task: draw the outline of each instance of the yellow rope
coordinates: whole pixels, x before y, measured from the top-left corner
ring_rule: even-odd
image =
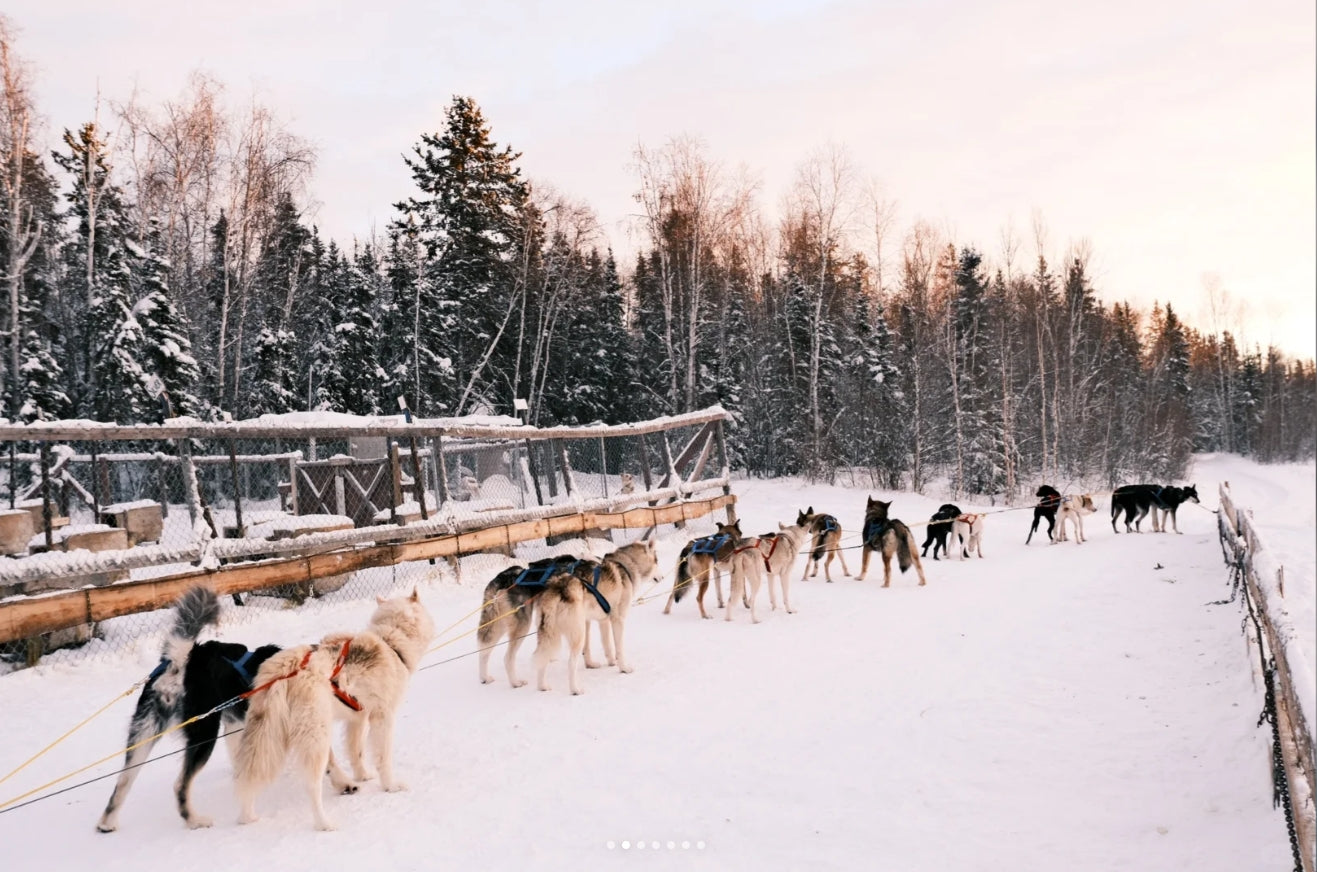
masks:
[[[0,810],[5,808],[83,772],[134,750],[217,712],[219,707],[207,712],[197,715],[154,735],[144,739],[120,751],[113,753],[13,798],[0,804]]]
[[[107,710],[120,700],[130,695],[145,683],[146,678],[133,685],[121,694],[76,725],[4,776],[0,778],[0,783],[3,783],[58,745],[78,730]]]

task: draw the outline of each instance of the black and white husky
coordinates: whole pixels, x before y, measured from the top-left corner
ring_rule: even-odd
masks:
[[[202,630],[219,622],[219,603],[213,590],[198,586],[187,590],[177,603],[174,628],[165,642],[161,662],[151,674],[143,688],[129,726],[125,764],[97,828],[108,833],[117,829],[120,808],[142,765],[148,758],[161,733],[184,721],[207,712],[251,689],[254,674],[262,663],[280,649],[272,644],[250,651],[241,644],[216,641],[196,642]],[[190,785],[210,757],[222,724],[230,728],[244,721],[247,705],[243,700],[231,706],[187,725],[182,731],[186,745],[181,773],[175,785],[179,813],[190,828],[209,827],[213,820],[195,813],[190,804]],[[235,751],[236,740],[229,738],[230,752]]]

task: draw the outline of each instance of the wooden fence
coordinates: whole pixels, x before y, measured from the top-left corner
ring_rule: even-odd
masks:
[[[1260,630],[1260,638],[1254,639],[1250,632],[1250,643],[1260,646],[1263,662],[1274,661],[1274,703],[1282,763],[1288,784],[1290,808],[1303,869],[1312,872],[1317,868],[1317,816],[1313,801],[1317,798],[1312,727],[1296,694],[1294,671],[1291,662],[1291,652],[1295,652],[1292,628],[1286,627],[1283,615],[1284,583],[1283,566],[1260,571],[1256,557],[1266,549],[1248,514],[1234,504],[1227,481],[1220,486],[1220,531],[1223,545],[1236,564],[1241,567],[1243,593],[1251,602]]]

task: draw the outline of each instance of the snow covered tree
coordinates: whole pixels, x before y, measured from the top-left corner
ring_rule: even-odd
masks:
[[[160,252],[162,240],[158,223],[154,220],[150,223],[146,249],[129,243],[127,248],[133,257],[131,273],[137,301],[132,307],[132,315],[140,327],[142,339],[141,366],[148,377],[154,376],[160,380],[173,415],[177,417],[202,415],[203,405],[196,393],[201,377],[199,365],[193,355],[186,322],[171,299],[167,282],[170,272],[170,265]],[[163,420],[163,409],[157,409],[154,414],[148,414],[147,421]]]
[[[488,125],[474,99],[455,96],[447,112],[442,132],[423,135],[406,162],[420,193],[396,205],[401,214],[394,227],[422,247],[425,259],[408,313],[413,316],[413,375],[418,385],[416,406],[425,414],[462,414],[479,401],[506,409],[512,400],[499,391],[516,351],[505,332],[514,307],[516,247],[528,191],[515,164],[520,154],[494,144]]]

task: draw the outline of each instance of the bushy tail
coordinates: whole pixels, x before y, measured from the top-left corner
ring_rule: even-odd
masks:
[[[898,522],[894,522],[898,545],[897,552],[899,569],[903,573],[908,570],[913,563],[912,552],[915,547],[913,536],[908,527]]]
[[[206,626],[217,625],[220,614],[219,600],[213,590],[200,584],[188,589],[177,602],[174,628],[171,634],[173,638],[190,642],[194,642]]]
[[[692,552],[692,547],[688,544],[681,552],[676,570],[676,577],[673,597],[675,602],[680,602],[687,592],[691,585],[691,578],[689,568],[689,558]]]
[[[282,770],[290,739],[291,715],[288,695],[292,678],[277,681],[251,698],[245,725],[234,763],[235,776],[239,782],[256,786],[264,785],[274,780]],[[282,651],[268,659],[262,666],[254,680],[254,686],[259,687],[275,678],[294,672],[308,649],[303,646]]]
[[[560,633],[559,623],[561,607],[565,602],[560,592],[551,588],[540,595],[540,605],[538,635],[538,645],[543,645],[551,651],[556,651]]]
[[[500,573],[486,586],[484,594],[484,604],[480,614],[480,621],[477,632],[477,638],[481,646],[491,641],[496,631],[494,624],[501,615],[508,609],[509,603],[503,593],[509,588],[521,571],[521,567],[513,567]]]
[[[813,548],[811,554],[811,560],[816,562],[822,559],[826,552],[826,532],[819,532],[814,534]]]

